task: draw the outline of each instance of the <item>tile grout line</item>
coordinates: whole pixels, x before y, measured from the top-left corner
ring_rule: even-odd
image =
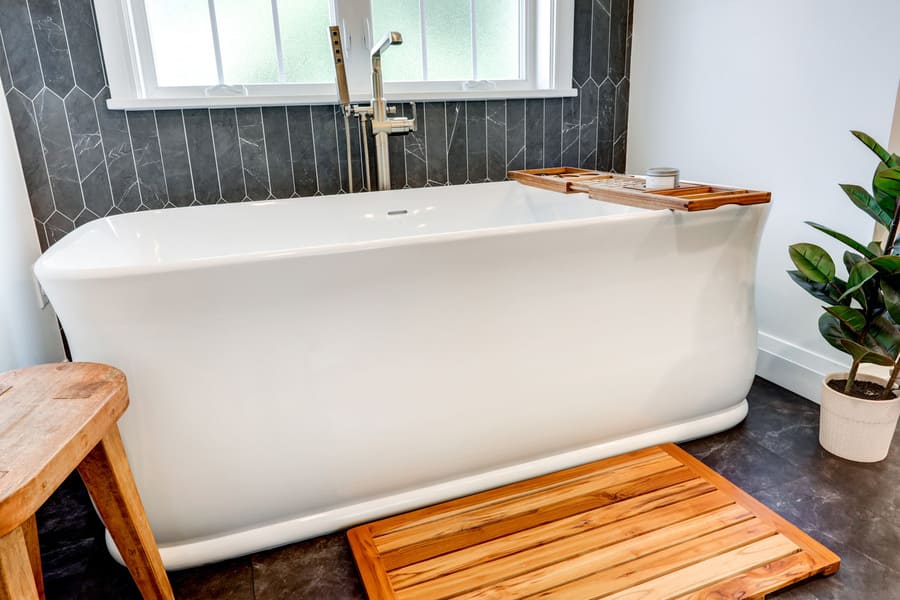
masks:
[[[166,201],[165,205],[170,205],[174,206],[170,189],[169,188],[169,180],[166,172],[165,161],[161,138],[158,124],[157,111],[152,111],[157,135],[157,138],[160,149],[160,159],[166,191]]]
[[[74,138],[72,133],[68,110],[64,98],[60,97],[52,90],[48,88],[46,91],[59,98],[62,104],[62,110],[65,120],[68,137],[78,184],[78,189],[82,204],[82,211],[86,208],[83,185],[83,181],[81,177],[81,172],[75,147]],[[74,225],[74,217],[72,220]],[[79,215],[82,213],[79,210]],[[99,122],[98,127],[99,130]]]
[[[102,45],[100,41],[99,32],[99,27],[97,22],[95,4],[93,0],[88,3],[90,8],[94,37],[97,51],[103,80],[106,87],[109,85],[105,62],[103,55]]]
[[[312,116],[312,107],[305,107],[309,114],[310,130],[310,142],[313,152],[313,164],[316,181],[316,190],[313,195],[317,193],[321,193],[320,188],[318,169],[318,162],[316,146],[314,142],[315,140],[315,131],[314,122]]]
[[[26,13],[28,14],[31,31],[32,40],[34,43],[34,48],[38,66],[41,77],[43,88],[47,88],[46,80],[41,59],[36,37],[33,18],[31,12],[29,0],[25,0]],[[40,91],[34,96],[36,97],[40,92]]]
[[[221,175],[219,163],[218,152],[215,141],[215,137],[213,129],[212,116],[212,109],[207,108],[207,115],[210,128],[210,138],[216,172],[216,176],[219,192],[219,200],[224,200],[222,188]]]
[[[299,195],[297,190],[296,179],[294,169],[294,163],[291,132],[290,123],[288,112],[288,107],[285,105],[284,110],[285,130],[287,138],[288,155],[290,166],[290,171],[292,182],[292,186],[293,194]]]
[[[244,196],[240,201],[245,201],[249,199],[244,159],[243,154],[243,145],[240,130],[240,124],[237,113],[237,109],[233,108],[234,115],[236,139],[241,163],[241,177],[244,189]]]
[[[70,43],[69,44],[68,34],[65,17],[63,11],[62,3],[57,1],[57,6],[59,9],[61,23],[61,27],[66,45],[66,53],[69,63],[70,70],[72,74],[73,87],[77,87],[78,84],[76,75],[74,71],[74,64],[72,59]],[[71,93],[70,89],[69,93]]]
[[[263,149],[263,153],[265,160],[268,184],[267,187],[268,194],[267,195],[267,199],[273,196],[272,187],[271,175],[269,163],[268,150],[265,119],[262,111],[262,107],[258,107],[262,137]]]
[[[8,73],[10,84],[10,90],[6,91],[6,95],[15,88],[15,83],[13,79],[11,68],[9,63],[9,59],[5,44],[4,37],[0,29],[0,51],[2,51],[7,73]]]
[[[188,139],[187,132],[186,122],[184,114],[184,110],[179,110],[181,116],[182,130],[185,143],[185,147],[187,158],[192,191],[193,199],[189,206],[199,201],[197,196],[192,164],[190,143]]]
[[[331,106],[330,117],[333,123],[334,127],[336,158],[336,163],[338,172],[339,188],[339,193],[347,193],[348,191],[344,186],[344,172],[346,169],[341,170],[341,148],[340,133],[338,130],[338,125],[337,110],[335,106]]]
[[[140,205],[148,208],[144,202],[142,190],[141,179],[137,166],[132,133],[128,116],[128,112],[124,112],[123,117],[125,121],[127,133],[131,150],[132,159],[132,163],[135,173],[135,179],[137,186]],[[107,176],[110,185],[111,203],[116,207],[116,202],[112,188],[112,178],[109,174],[109,170],[105,148],[105,142],[100,131],[101,146],[104,150],[104,161],[107,165]],[[99,129],[99,112],[96,107],[96,103],[94,103],[94,107]]]

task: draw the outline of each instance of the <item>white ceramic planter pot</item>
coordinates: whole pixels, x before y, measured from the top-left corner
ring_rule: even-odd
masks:
[[[900,397],[889,400],[865,400],[846,395],[829,387],[828,382],[835,379],[846,379],[848,373],[836,373],[826,376],[823,382],[821,407],[819,440],[822,447],[831,453],[843,458],[859,462],[877,462],[883,460],[888,454],[900,413]],[[876,376],[859,374],[856,380],[876,382],[884,386],[886,380]]]

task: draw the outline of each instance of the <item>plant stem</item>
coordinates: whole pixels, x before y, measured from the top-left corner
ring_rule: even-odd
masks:
[[[892,255],[895,240],[898,230],[898,225],[900,225],[900,202],[900,198],[896,197],[894,199],[895,205],[893,218],[887,238],[885,242],[884,255]]]
[[[888,400],[891,396],[897,379],[900,374],[900,356],[895,363],[891,371],[890,377],[888,381],[882,394],[881,399]]]
[[[855,381],[860,364],[859,360],[854,360],[851,367],[844,390],[844,394],[850,395],[853,385]]]

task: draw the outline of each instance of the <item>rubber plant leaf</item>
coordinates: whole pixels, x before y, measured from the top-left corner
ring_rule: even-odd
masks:
[[[840,343],[855,360],[862,363],[869,363],[884,366],[893,366],[894,361],[888,356],[871,350],[867,347],[847,339],[842,339]]]
[[[828,284],[821,284],[810,281],[804,277],[800,271],[792,270],[787,272],[793,281],[815,298],[830,305],[836,305],[841,303],[840,298],[845,287],[837,278]]]
[[[888,275],[895,275],[900,274],[900,256],[881,256],[870,260],[868,264],[874,267],[879,271]]]
[[[878,275],[879,271],[867,262],[858,262],[852,266],[847,283],[848,287],[839,299],[842,300],[860,289],[869,281],[874,277]]]
[[[851,184],[840,184],[841,188],[856,206],[868,214],[879,223],[889,228],[892,221],[893,214],[880,205],[870,193],[860,186]]]
[[[872,185],[875,201],[884,210],[893,216],[896,206],[896,201],[897,195],[888,189],[883,189],[879,186],[881,185],[880,177],[883,172],[891,170],[883,162],[879,162],[876,167],[875,173],[873,177]]]
[[[867,247],[874,255],[878,256],[882,256],[882,245],[878,242],[873,241],[868,244]]]
[[[866,318],[864,313],[858,309],[841,305],[824,307],[827,312],[837,318],[853,332],[858,333],[862,332],[866,326]]]
[[[900,284],[900,279],[893,277],[891,278],[883,278],[880,283],[880,287],[886,308],[893,321],[900,324],[900,293],[896,284]]]
[[[900,331],[895,323],[882,314],[869,323],[865,341],[865,345],[870,348],[896,359],[900,353]]]
[[[816,245],[807,243],[799,243],[789,246],[789,252],[790,256],[797,269],[810,281],[824,284],[830,282],[835,277],[835,266],[833,261],[826,251]]]
[[[878,170],[874,178],[873,185],[876,191],[880,191],[890,196],[894,202],[900,194],[900,167],[889,168]],[[882,201],[878,204],[884,208]]]
[[[865,257],[870,259],[875,257],[880,254],[880,247],[877,254],[867,247],[846,235],[833,230],[820,224],[810,221],[806,221],[805,223],[814,228],[842,242],[846,245],[860,253]]]
[[[852,130],[851,133],[878,156],[881,161],[890,167],[897,166],[895,158],[896,155],[893,155],[886,150],[879,144],[872,137],[865,133],[860,131]]]
[[[847,338],[844,331],[841,327],[841,321],[829,313],[823,313],[820,317],[818,321],[819,330],[824,339],[832,346],[841,352],[848,353],[848,350],[840,343]]]

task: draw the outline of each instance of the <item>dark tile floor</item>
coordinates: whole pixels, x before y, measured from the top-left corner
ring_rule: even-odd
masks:
[[[844,562],[838,575],[814,580],[777,594],[778,599],[900,600],[900,434],[895,438],[890,457],[882,463],[865,465],[844,461],[826,453],[817,444],[818,406],[764,380],[757,379],[750,394],[750,415],[743,424],[724,433],[684,444],[686,449],[838,553]],[[200,568],[170,573],[178,599],[246,600],[295,599],[335,600],[365,598],[343,532]],[[102,530],[78,478],[70,478],[38,514],[48,599],[123,599],[140,598],[125,570],[110,559],[102,539]]]

